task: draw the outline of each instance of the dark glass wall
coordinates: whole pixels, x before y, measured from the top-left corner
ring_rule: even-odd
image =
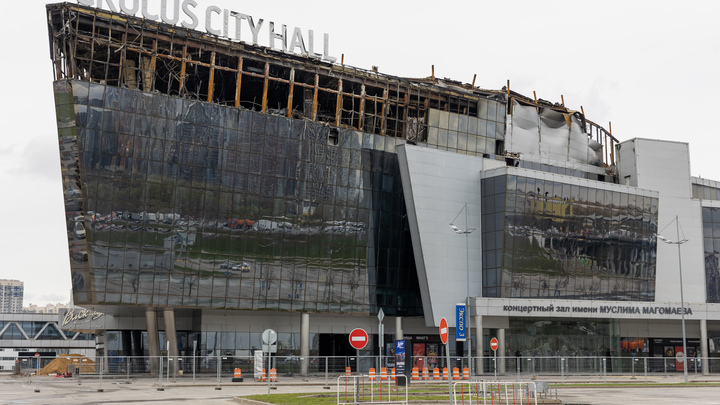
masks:
[[[658,199],[651,197],[516,175],[503,175],[482,179],[483,297],[635,300],[648,301],[654,300],[656,259],[656,244],[653,236],[657,231]]]
[[[720,208],[703,207],[702,212],[704,244],[705,268],[707,292],[706,299],[708,303],[720,303]]]
[[[527,358],[538,357],[565,356],[605,356],[618,351],[619,337],[611,334],[618,329],[612,325],[618,321],[605,319],[562,319],[510,318],[510,327],[506,336],[507,355]]]
[[[131,304],[149,306],[287,310],[374,314],[380,305],[387,314],[421,315],[419,291],[411,250],[397,160],[391,138],[304,121],[152,93],[76,81],[55,83],[75,302],[79,304]]]

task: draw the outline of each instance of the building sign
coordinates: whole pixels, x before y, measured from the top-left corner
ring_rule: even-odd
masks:
[[[578,314],[604,314],[657,315],[683,315],[683,308],[679,307],[666,307],[622,305],[579,306],[578,305],[568,306],[556,305],[551,304],[546,306],[540,305],[503,305],[501,309],[505,312],[518,312],[527,314],[536,312],[543,313],[564,313],[577,315]],[[692,308],[684,308],[684,315],[693,315]]]
[[[312,58],[319,59],[332,63],[338,59],[329,55],[329,34],[323,34],[322,52],[316,44],[314,30],[308,30],[305,34],[300,28],[295,27],[290,34],[286,25],[277,26],[274,22],[261,19],[256,20],[251,16],[240,12],[227,9],[222,9],[213,5],[208,6],[203,10],[198,8],[197,1],[191,0],[77,0],[80,5],[101,8],[105,7],[112,12],[119,12],[135,17],[139,12],[143,18],[172,25],[178,24],[187,29],[196,29],[200,23],[200,17],[204,17],[204,30],[209,34],[239,42],[247,42],[250,38],[253,45],[261,44],[260,38],[264,38],[268,41],[262,40],[262,44],[276,50],[293,53]]]
[[[464,303],[457,303],[456,306],[456,341],[466,341],[466,321],[467,323],[466,314],[466,307]]]
[[[62,319],[61,326],[64,327],[72,322],[73,326],[74,326],[95,321],[106,314],[101,312],[86,309],[82,308],[83,309],[71,309],[66,312]]]
[[[405,338],[413,341],[414,342],[440,342],[439,335],[405,335]]]

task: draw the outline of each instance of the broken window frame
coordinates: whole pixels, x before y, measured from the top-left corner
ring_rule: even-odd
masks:
[[[539,102],[509,91],[489,91],[446,79],[440,88],[437,78],[411,79],[394,77],[343,65],[335,65],[244,43],[238,43],[179,27],[79,5],[60,4],[49,6],[49,26],[52,36],[56,80],[75,79],[158,92],[200,101],[234,106],[293,118],[324,122],[332,126],[357,130],[417,142],[426,142],[428,110],[435,109],[465,116],[480,118],[480,98],[500,98],[510,113],[513,98],[539,106]],[[605,166],[614,165],[614,146],[617,142],[610,132],[582,116],[588,136],[603,145]],[[477,154],[476,150],[463,150],[462,153]],[[62,21],[73,21],[65,26]],[[457,145],[463,147],[462,138]],[[496,149],[495,154],[505,153]]]

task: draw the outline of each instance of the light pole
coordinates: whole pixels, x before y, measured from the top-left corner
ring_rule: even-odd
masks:
[[[467,201],[464,205],[450,224],[449,222],[449,226],[456,234],[465,234],[466,246],[466,298],[465,302],[467,318],[466,325],[467,330],[468,354],[468,367],[471,375],[473,375],[472,353],[471,326],[470,297],[469,256],[469,234],[477,229],[469,226],[469,216],[467,206]],[[463,230],[458,228],[454,223],[457,218],[462,212],[465,209],[466,222],[465,223],[466,229]],[[482,336],[479,337],[481,340]]]
[[[381,307],[379,311],[377,316],[379,321],[378,336],[379,351],[377,371],[379,373],[382,367],[383,362],[384,342],[384,327],[383,323],[384,316],[384,312]]]
[[[684,378],[684,382],[688,383],[687,362],[686,333],[685,328],[685,313],[683,291],[682,268],[680,245],[688,241],[688,239],[680,239],[679,224],[677,214],[675,218],[677,234],[677,241],[670,240],[656,233],[657,238],[668,244],[676,244],[678,248],[679,274],[680,278],[681,311],[683,348],[683,360]]]

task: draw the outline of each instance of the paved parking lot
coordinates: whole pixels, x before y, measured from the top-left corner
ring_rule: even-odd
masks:
[[[566,384],[582,385],[578,387],[565,387],[558,389],[558,397],[564,405],[578,404],[601,405],[649,404],[654,405],[700,404],[704,405],[713,404],[720,404],[720,376],[703,376],[699,374],[690,374],[688,381],[689,385],[678,385],[684,383],[683,374],[649,374],[647,378],[643,375],[632,376],[628,375],[615,375],[606,377],[598,376],[580,376],[565,378]],[[558,376],[548,377],[549,381],[559,382]]]
[[[269,390],[267,384],[253,382],[247,379],[241,383],[231,383],[229,377],[225,379],[218,386],[216,378],[198,378],[194,384],[192,378],[177,379],[175,383],[163,381],[162,390],[158,390],[159,386],[157,378],[133,378],[129,380],[122,378],[104,378],[101,384],[98,378],[83,378],[79,380],[74,378],[32,377],[5,376],[0,376],[0,404],[130,404],[178,404],[189,403],[201,405],[212,404],[233,403],[236,396],[273,393],[310,392],[334,392],[334,381],[330,380],[331,390],[323,389],[325,379],[282,378],[276,389]]]
[[[153,378],[119,379],[103,379],[102,392],[98,391],[101,386],[98,379],[88,378],[79,381],[75,379],[60,379],[49,377],[18,377],[5,375],[0,377],[0,403],[5,404],[149,404],[179,404],[190,403],[200,405],[234,403],[237,396],[269,393],[267,384],[247,381],[240,383],[222,382],[218,391],[215,378],[198,378],[194,384],[190,378],[179,379],[174,383],[163,383],[163,391],[158,390],[158,380]],[[612,386],[596,386],[604,382],[603,376],[565,377],[565,383],[582,384],[582,387],[560,387],[557,392],[558,399],[564,404],[610,405],[641,404],[664,405],[683,403],[692,404],[720,404],[720,376],[704,377],[700,375],[690,378],[690,382],[715,384],[711,386],[682,386],[672,385],[683,382],[682,375],[653,375],[648,377],[648,386],[644,381],[644,377],[618,376],[607,377],[607,383]],[[316,392],[335,393],[335,379],[329,378],[329,390],[324,390],[325,378],[295,378],[281,378],[272,393],[287,393],[292,392],[311,393]],[[560,376],[537,376],[537,380],[549,381],[551,385],[550,397],[555,397],[553,384],[560,381]],[[632,387],[620,386],[620,384],[635,383]]]

